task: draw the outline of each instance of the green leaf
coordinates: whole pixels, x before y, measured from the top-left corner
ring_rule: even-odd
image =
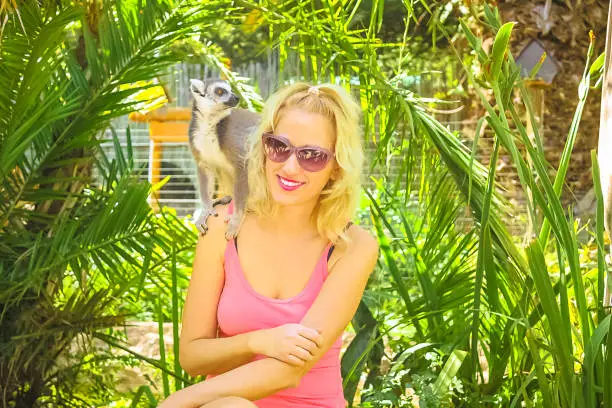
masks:
[[[159,297],[157,303],[158,334],[159,347],[160,353],[160,364],[165,367],[169,366],[168,365],[166,357],[165,343],[164,338],[165,338],[164,327],[165,318],[164,317],[162,305],[162,299],[163,298]],[[163,394],[166,399],[170,394],[170,390],[169,379],[168,375],[166,371],[162,371]]]
[[[376,336],[376,324],[372,325],[365,325],[358,330],[355,336],[344,352],[341,359],[341,369],[343,381],[344,396],[349,401],[353,400],[366,365],[370,352],[379,339]]]
[[[475,51],[477,56],[480,63],[483,64],[487,61],[487,56],[484,50],[483,50],[481,41],[477,38],[466,24],[464,20],[460,19],[460,25],[463,32],[471,46],[471,48]]]
[[[603,363],[604,367],[603,389],[604,391],[603,400],[604,406],[612,406],[612,325],[611,323],[607,336],[606,355]]]
[[[587,383],[592,389],[595,384],[594,382],[596,377],[594,371],[596,361],[598,356],[603,356],[603,350],[602,345],[610,330],[612,316],[608,315],[605,319],[601,321],[593,333],[587,344],[585,345],[584,366],[583,371],[586,377],[591,379]]]
[[[603,72],[604,65],[605,59],[605,52],[602,52],[595,60],[592,64],[589,70],[589,75],[593,76],[602,72]]]
[[[437,379],[433,386],[434,392],[437,395],[445,395],[448,393],[452,379],[454,378],[468,353],[466,351],[455,349],[450,355]]]
[[[513,27],[517,23],[511,22],[503,24],[497,33],[492,48],[492,54],[491,56],[492,64],[490,76],[493,81],[498,81],[506,55],[508,51],[508,46]]]
[[[144,394],[147,398],[149,407],[155,407],[158,405],[158,401],[155,399],[154,395],[149,386],[145,385],[141,385],[135,393],[131,403],[130,407],[137,408],[140,401]]]
[[[529,79],[534,79],[537,74],[539,71],[547,56],[546,52],[544,52],[540,57],[540,58],[536,64],[532,69],[529,75]]]
[[[563,325],[560,311],[556,302],[552,285],[547,270],[546,265],[539,241],[535,240],[527,249],[527,253],[532,275],[539,298],[548,321],[548,329],[552,338],[554,347],[552,351],[558,364],[557,369],[560,375],[562,383],[562,393],[565,397],[565,402],[569,403],[573,379],[573,358],[571,350],[572,337],[571,333],[563,332]]]
[[[175,391],[178,391],[184,387],[184,385],[180,377],[184,375],[179,358],[180,353],[179,348],[180,339],[179,336],[179,331],[180,317],[181,313],[179,309],[179,289],[178,284],[177,263],[176,254],[177,256],[176,245],[173,245],[172,251],[171,266],[172,281],[171,285],[172,301],[172,316],[173,338],[174,366],[174,372],[178,374],[175,378]]]

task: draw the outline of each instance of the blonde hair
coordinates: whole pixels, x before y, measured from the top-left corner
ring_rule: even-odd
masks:
[[[265,156],[261,139],[261,133],[274,130],[279,122],[284,110],[294,108],[322,115],[330,120],[335,131],[335,157],[339,170],[336,180],[330,180],[321,193],[313,214],[319,234],[334,242],[341,240],[348,243],[348,238],[344,231],[348,221],[352,218],[357,208],[361,191],[361,174],[364,157],[361,140],[360,118],[361,112],[360,106],[342,86],[331,84],[323,84],[315,86],[301,81],[290,85],[278,91],[269,98],[264,107],[259,127],[251,139],[248,167],[249,196],[246,210],[267,217],[272,217],[277,209],[269,192],[265,170]]]

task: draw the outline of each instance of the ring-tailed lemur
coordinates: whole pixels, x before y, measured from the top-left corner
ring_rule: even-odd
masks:
[[[202,235],[208,231],[207,220],[210,215],[218,216],[213,206],[219,203],[228,203],[232,197],[224,197],[214,203],[211,196],[214,185],[210,176],[216,175],[224,183],[233,182],[234,204],[234,212],[229,218],[225,236],[228,240],[236,237],[242,222],[248,194],[247,157],[247,145],[248,137],[258,126],[260,119],[259,114],[236,107],[240,99],[232,92],[231,87],[226,81],[216,79],[204,81],[191,78],[190,87],[193,98],[192,116],[189,131],[189,144],[197,165],[201,199],[203,208],[196,224]]]

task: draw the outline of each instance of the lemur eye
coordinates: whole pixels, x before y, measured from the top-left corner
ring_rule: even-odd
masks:
[[[225,94],[226,92],[226,90],[222,88],[217,88],[215,92],[218,96],[221,96]]]

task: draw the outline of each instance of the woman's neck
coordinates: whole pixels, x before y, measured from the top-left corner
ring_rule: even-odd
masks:
[[[273,217],[263,220],[263,227],[271,233],[278,236],[295,237],[310,237],[315,238],[318,234],[316,222],[313,216],[315,205],[283,206],[278,206]]]

